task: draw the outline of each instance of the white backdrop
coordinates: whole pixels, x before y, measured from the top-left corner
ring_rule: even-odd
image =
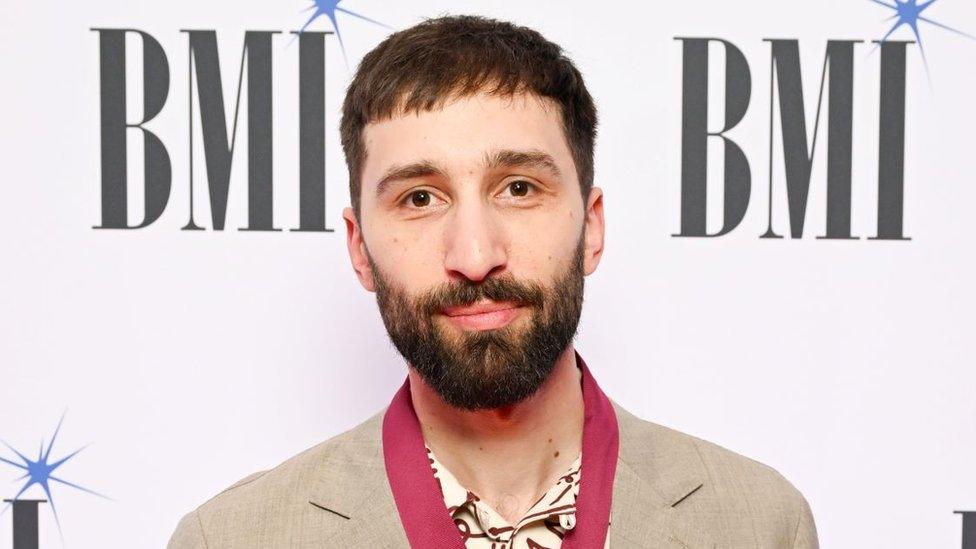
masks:
[[[582,70],[601,111],[595,178],[606,193],[607,245],[603,263],[588,281],[578,347],[609,395],[644,418],[702,437],[776,467],[808,497],[825,548],[958,548],[962,537],[959,510],[976,509],[976,371],[974,364],[974,134],[976,119],[976,40],[922,23],[928,73],[916,46],[908,51],[904,217],[907,241],[872,241],[876,214],[879,56],[870,43],[888,31],[892,11],[868,0],[606,3],[571,0],[523,3],[348,0],[341,5],[400,29],[441,13],[478,13],[531,25],[565,47]],[[340,210],[348,202],[347,179],[336,128],[342,93],[351,75],[333,38],[327,39],[327,224],[335,233],[246,232],[246,120],[240,124],[225,232],[210,231],[202,147],[196,138],[197,221],[208,231],[180,231],[188,220],[187,29],[217,30],[226,105],[232,109],[244,30],[281,30],[274,43],[275,221],[280,228],[297,226],[297,44],[287,42],[307,17],[304,0],[276,2],[140,2],[97,0],[83,3],[3,1],[0,6],[0,142],[3,198],[0,207],[0,438],[33,459],[67,410],[51,459],[91,444],[57,470],[60,477],[109,496],[110,501],[55,483],[52,488],[67,547],[162,547],[181,515],[242,476],[266,468],[361,421],[386,404],[404,377],[404,365],[389,343],[372,295],[362,290],[348,265]],[[802,239],[759,239],[766,228],[769,131],[769,44],[763,38],[798,38],[810,131],[827,39],[863,39],[855,54],[853,241],[824,240],[825,146],[814,161],[806,228]],[[166,145],[173,165],[172,194],[162,218],[142,230],[99,230],[99,43],[93,28],[139,28],[159,40],[170,64],[170,93],[162,113],[147,125]],[[743,122],[728,134],[744,148],[752,169],[752,201],[742,225],[724,238],[674,238],[680,227],[681,89],[682,49],[675,36],[724,37],[743,51],[752,71],[752,102]],[[380,26],[339,14],[350,67],[390,31]],[[976,34],[976,6],[965,0],[941,0],[925,14],[938,21]],[[141,137],[129,131],[130,216],[141,219]],[[141,60],[138,40],[129,39],[129,118],[141,117]],[[781,152],[775,164],[774,227],[788,235]],[[0,462],[0,496],[10,499],[22,487],[21,470]],[[40,508],[41,548],[62,545],[49,505]],[[712,143],[709,179],[713,198],[721,185],[721,149]],[[714,53],[712,104],[722,105],[722,56]],[[11,547],[10,510],[0,516],[0,548]],[[720,227],[722,204],[709,199],[709,230]],[[45,498],[36,485],[21,497]],[[914,39],[903,26],[891,38]],[[331,30],[324,17],[309,28]],[[18,461],[3,445],[0,457]]]

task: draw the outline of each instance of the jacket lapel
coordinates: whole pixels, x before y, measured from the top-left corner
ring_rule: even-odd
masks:
[[[707,475],[694,447],[684,439],[664,436],[665,428],[642,421],[614,403],[620,434],[618,463],[613,485],[613,496],[609,534],[611,547],[657,547],[679,549],[712,549],[716,544],[679,504],[704,485]],[[384,410],[350,433],[332,457],[317,464],[308,484],[308,506],[296,547],[356,547],[401,548],[409,546],[386,475],[381,442],[381,426]],[[330,527],[324,530],[320,525],[327,521]]]
[[[690,444],[656,436],[663,428],[640,420],[615,403],[620,435],[620,448],[617,471],[615,476],[610,531],[611,546],[627,546],[696,549],[715,548],[715,543],[678,504],[702,487],[707,477],[696,450]]]
[[[333,535],[317,547],[361,547],[398,549],[409,547],[395,504],[392,493],[388,485],[374,488],[369,495],[350,516],[345,525]],[[381,468],[374,473],[374,477],[387,483],[385,471]]]
[[[306,527],[304,536],[297,545],[301,547],[359,547],[398,548],[409,547],[387,479],[383,460],[380,428],[383,411],[350,433],[330,459],[321,461],[316,467],[309,485],[307,517],[310,526],[327,520],[332,526],[325,537],[313,534],[320,528]]]

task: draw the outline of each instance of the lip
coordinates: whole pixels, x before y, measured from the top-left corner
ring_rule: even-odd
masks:
[[[514,302],[497,302],[485,301],[463,306],[445,308],[441,312],[450,322],[465,329],[476,330],[497,329],[506,326],[519,314],[524,307]]]

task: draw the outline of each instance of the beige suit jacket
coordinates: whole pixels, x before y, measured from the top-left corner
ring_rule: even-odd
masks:
[[[620,433],[620,450],[614,483],[609,536],[612,549],[635,548],[692,549],[714,548],[817,549],[818,541],[812,514],[804,497],[774,469],[703,440],[639,419],[615,404]],[[409,548],[386,476],[381,441],[382,412],[357,427],[294,456],[273,469],[245,477],[182,518],[169,542],[168,549],[332,548]]]

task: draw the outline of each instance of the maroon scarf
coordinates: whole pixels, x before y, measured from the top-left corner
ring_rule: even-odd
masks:
[[[420,548],[430,547],[464,549],[463,539],[446,507],[429,462],[419,423],[411,401],[408,379],[394,397],[384,417],[382,439],[386,472],[406,535],[412,547]],[[612,404],[596,383],[581,356],[576,352],[577,363],[582,371],[582,387],[584,411],[580,489],[576,504],[576,526],[566,534],[562,544],[563,549],[596,549],[604,547],[608,527],[619,442],[617,420]]]

